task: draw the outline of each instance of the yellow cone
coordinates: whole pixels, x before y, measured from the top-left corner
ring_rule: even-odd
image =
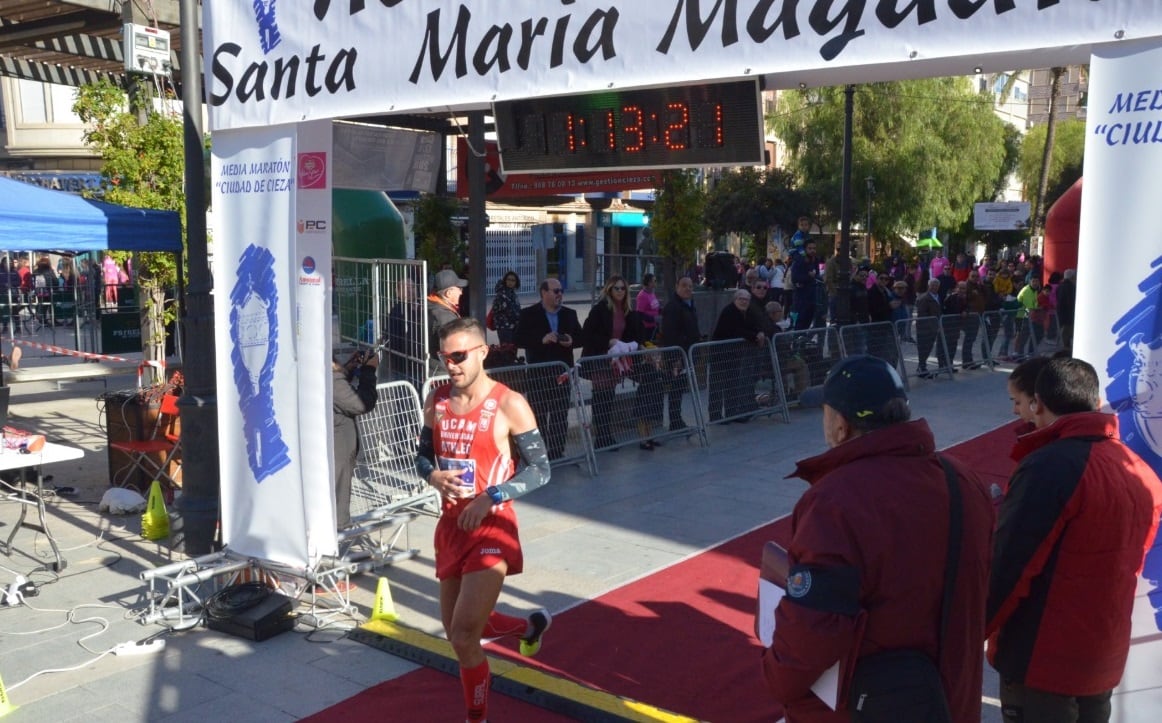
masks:
[[[15,710],[16,710],[17,706],[11,704],[5,689],[2,679],[0,679],[0,717],[2,717]]]
[[[390,590],[389,582],[386,577],[380,577],[378,581],[375,598],[371,613],[371,620],[382,620],[393,622],[398,620],[398,616],[395,610]]]
[[[145,539],[157,541],[168,537],[170,533],[169,518],[165,505],[162,489],[159,481],[154,479],[150,490],[146,512],[142,515],[142,535]]]

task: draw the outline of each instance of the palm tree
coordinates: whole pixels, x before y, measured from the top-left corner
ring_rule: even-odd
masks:
[[[1055,137],[1056,123],[1056,112],[1060,91],[1061,79],[1068,69],[1064,67],[1053,67],[1051,71],[1051,79],[1045,141],[1042,157],[1042,161],[1037,193],[1035,197],[1030,232],[1030,237],[1035,238],[1040,234],[1043,227],[1046,211],[1044,207]]]

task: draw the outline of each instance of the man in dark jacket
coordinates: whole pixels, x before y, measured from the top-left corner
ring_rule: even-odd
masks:
[[[724,420],[744,423],[750,420],[743,415],[758,409],[754,394],[754,378],[747,373],[750,368],[748,351],[766,344],[766,337],[748,311],[751,296],[748,291],[742,289],[735,291],[732,301],[721,310],[711,338],[715,341],[739,340],[748,342],[713,346],[708,361],[710,367],[709,382],[709,422]]]
[[[356,354],[345,366],[333,361],[333,414],[334,436],[336,515],[338,530],[350,525],[351,484],[360,445],[355,417],[373,411],[377,400],[376,384],[378,357],[374,354],[368,354],[365,359],[361,354]],[[352,381],[357,384],[353,388]]]
[[[818,284],[818,260],[816,256],[816,244],[812,241],[807,241],[804,248],[804,253],[796,255],[790,270],[791,284],[794,290],[792,303],[795,331],[810,328],[813,324],[816,311],[816,295]]]
[[[935,346],[939,371],[950,367],[943,337],[939,337],[940,329],[940,320],[943,310],[939,294],[940,283],[935,278],[928,282],[926,293],[916,296],[916,332],[918,359],[917,375],[922,378],[931,378],[936,375],[929,372],[927,366],[928,358]]]
[[[443,325],[460,317],[460,299],[468,282],[458,277],[454,270],[446,269],[438,272],[434,277],[427,303],[429,350],[431,361],[430,367],[434,375],[444,373],[444,368],[436,355],[439,350],[439,330]]]
[[[668,347],[679,347],[688,353],[690,346],[701,341],[697,313],[693,303],[694,283],[689,277],[683,277],[677,281],[675,292],[670,300],[663,309],[661,327],[661,345]],[[670,431],[677,431],[688,427],[681,414],[683,396],[686,387],[685,380],[685,371],[683,357],[675,360],[669,371],[667,393]]]
[[[1057,314],[1063,348],[1071,355],[1073,339],[1076,302],[1076,270],[1067,268],[1063,273],[1063,280],[1056,290]]]
[[[525,350],[527,363],[532,364],[559,362],[571,369],[574,365],[574,350],[580,347],[583,341],[582,329],[575,311],[563,305],[563,287],[558,279],[550,278],[542,281],[539,288],[541,301],[521,310],[515,333],[516,345]],[[543,367],[543,372],[530,375],[526,397],[533,409],[539,427],[544,433],[550,460],[562,458],[566,447],[570,384],[558,380],[560,367]]]
[[[785,709],[787,719],[802,723],[837,723],[851,720],[851,711],[844,709],[845,686],[839,689],[840,710],[832,710],[809,689],[836,661],[841,661],[840,680],[844,682],[858,659],[888,649],[919,650],[936,662],[954,722],[980,721],[985,601],[994,515],[990,497],[977,476],[950,458],[960,490],[963,525],[952,606],[941,646],[939,635],[949,532],[950,489],[937,456],[932,432],[924,420],[911,421],[907,395],[898,373],[880,358],[853,355],[833,367],[823,385],[823,430],[829,451],[799,462],[794,474],[811,485],[794,507],[786,594],[776,607],[774,637],[763,657],[763,671],[770,690]]]
[[[1092,365],[1077,359],[1053,359],[1038,373],[1032,402],[1035,430],[1018,438],[1013,455],[1019,462],[1000,507],[988,597],[989,661],[1001,676],[1000,700],[1006,720],[1099,722],[1111,719],[1111,693],[1122,677],[1130,644],[1132,606],[1144,555],[1153,543],[1162,506],[1162,484],[1152,469],[1118,439],[1117,417],[1100,412],[1099,379]]]

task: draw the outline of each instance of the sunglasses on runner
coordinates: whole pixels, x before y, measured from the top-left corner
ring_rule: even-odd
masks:
[[[445,363],[451,362],[458,365],[463,363],[467,359],[469,354],[474,350],[482,348],[485,345],[478,345],[468,349],[449,352],[439,351],[436,355]]]

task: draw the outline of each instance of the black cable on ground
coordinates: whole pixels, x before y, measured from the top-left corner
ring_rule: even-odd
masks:
[[[209,597],[204,607],[206,618],[217,620],[227,620],[235,615],[256,605],[264,600],[272,593],[271,588],[261,582],[247,582],[226,587]]]

